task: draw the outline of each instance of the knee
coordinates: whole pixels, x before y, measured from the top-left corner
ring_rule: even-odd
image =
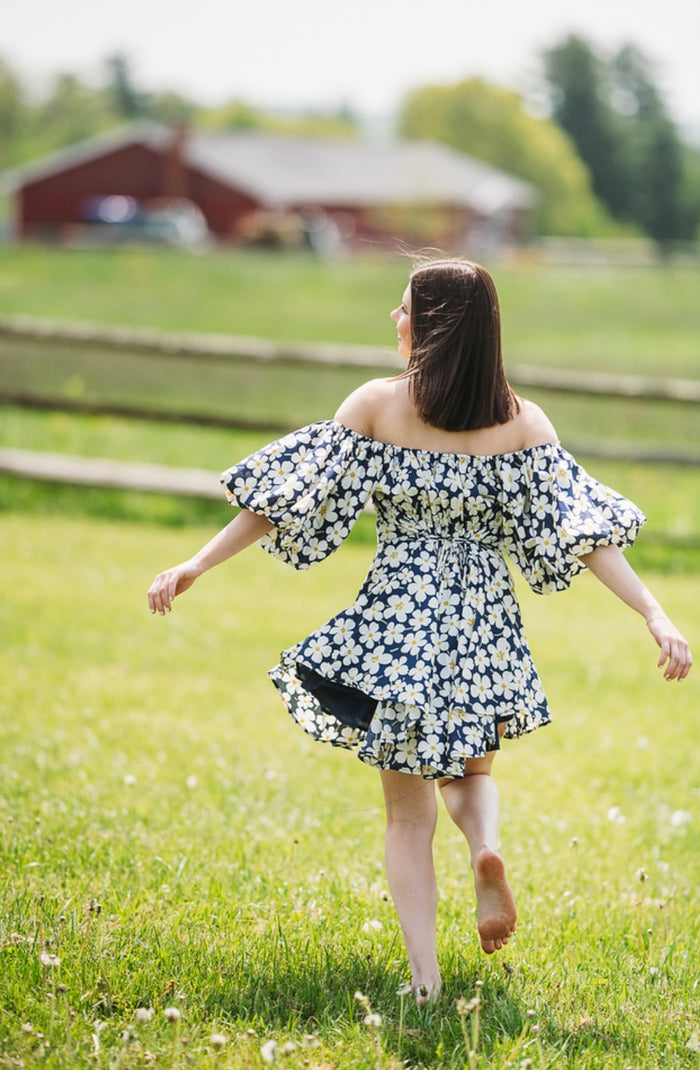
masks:
[[[417,807],[387,807],[386,814],[387,831],[408,837],[432,839],[436,828],[437,820],[437,804],[431,806]]]

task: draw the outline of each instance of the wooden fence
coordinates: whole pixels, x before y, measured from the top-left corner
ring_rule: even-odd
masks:
[[[372,347],[311,343],[281,343],[262,339],[210,334],[173,333],[154,330],[39,319],[27,316],[0,317],[0,340],[34,341],[100,349],[127,354],[142,353],[158,357],[215,362],[319,366],[356,369],[365,368],[376,373],[396,373],[395,355]],[[700,402],[700,381],[696,380],[574,371],[519,364],[509,367],[510,379],[518,387],[591,397],[672,402],[698,406]],[[115,415],[216,427],[284,433],[304,421],[256,418],[201,412],[151,408],[137,403],[119,404],[106,401],[44,394],[41,389],[22,390],[0,381],[0,402],[19,406],[82,413]],[[699,438],[674,449],[610,441],[565,442],[572,452],[618,460],[693,465],[700,464]],[[17,464],[29,474],[30,459],[9,456],[5,450],[5,471]]]

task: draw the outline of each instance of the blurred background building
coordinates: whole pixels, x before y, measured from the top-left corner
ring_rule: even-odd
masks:
[[[366,244],[429,243],[447,248],[487,251],[521,243],[530,238],[536,195],[535,186],[445,145],[424,141],[384,141],[313,139],[254,132],[198,132],[142,120],[107,135],[96,136],[21,167],[7,177],[14,200],[14,225],[16,238],[78,244],[107,244],[136,239],[197,248],[210,243],[269,245],[273,247],[308,246],[323,256]]]

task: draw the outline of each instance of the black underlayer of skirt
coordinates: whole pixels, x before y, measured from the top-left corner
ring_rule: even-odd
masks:
[[[334,717],[343,724],[367,732],[377,705],[378,700],[353,687],[326,678],[304,664],[296,662],[296,676],[306,691],[313,695],[324,711]],[[487,752],[500,749],[500,740],[496,725],[509,721],[511,715],[497,717],[493,726],[493,734],[488,737],[486,745]]]
[[[298,662],[296,668],[297,677],[304,688],[314,696],[324,710],[345,725],[365,731],[368,729],[377,705],[377,700],[350,686],[324,678],[314,670]]]

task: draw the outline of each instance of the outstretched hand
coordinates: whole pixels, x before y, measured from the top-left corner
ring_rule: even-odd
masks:
[[[687,677],[693,662],[688,643],[667,616],[657,616],[646,621],[649,630],[660,648],[661,652],[658,662],[658,667],[663,668],[665,679],[669,681],[675,679],[679,681]]]
[[[154,580],[148,592],[148,602],[151,613],[158,613],[162,615],[172,610],[172,599],[188,590],[202,573],[203,569],[190,559],[161,573]]]

